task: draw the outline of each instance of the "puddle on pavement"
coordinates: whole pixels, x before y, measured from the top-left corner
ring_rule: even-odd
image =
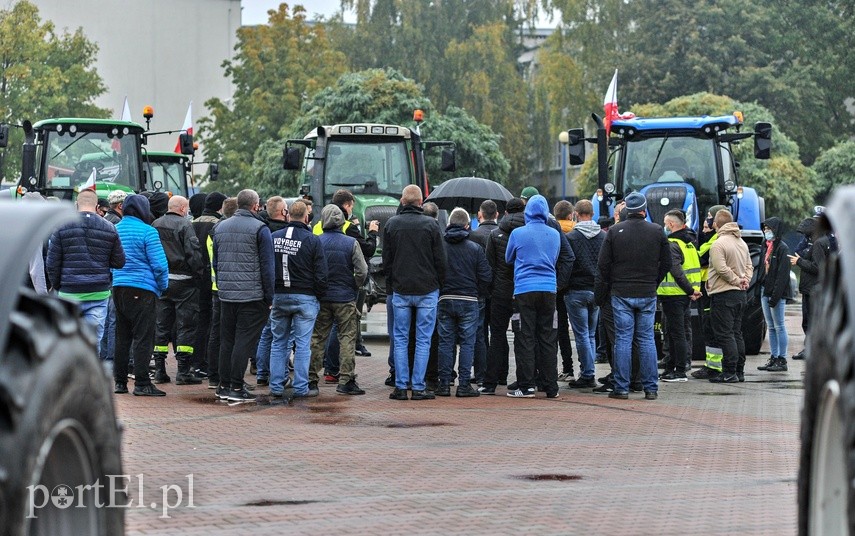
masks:
[[[301,505],[325,502],[318,500],[259,500],[243,504],[242,506],[251,507],[259,507],[280,506]]]
[[[250,402],[229,402],[226,400],[221,400],[212,395],[193,396],[189,399],[193,402],[204,405],[215,405],[220,406],[248,408],[278,406],[288,406],[290,402],[290,398],[274,398],[267,395],[257,395],[256,401]]]
[[[530,475],[520,475],[513,477],[521,480],[538,481],[578,481],[584,478],[580,475],[556,474],[532,474]]]

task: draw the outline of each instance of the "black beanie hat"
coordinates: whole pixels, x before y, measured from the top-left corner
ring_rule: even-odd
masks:
[[[168,208],[169,196],[163,192],[153,192],[149,198],[151,212],[155,219],[156,219],[162,216],[167,212]]]
[[[205,200],[205,204],[204,206],[205,210],[214,212],[222,210],[223,203],[227,198],[225,195],[219,192],[215,191],[208,194]]]
[[[512,198],[507,202],[506,209],[506,213],[510,214],[523,212],[525,208],[525,203],[519,198]]]
[[[202,213],[205,207],[206,194],[202,193],[197,193],[190,197],[189,202],[189,206],[190,212],[193,218],[197,218],[202,215]]]

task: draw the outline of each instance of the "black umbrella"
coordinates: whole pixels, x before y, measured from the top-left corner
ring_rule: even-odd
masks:
[[[500,214],[504,212],[507,202],[514,197],[504,186],[492,180],[476,177],[460,177],[445,181],[432,191],[426,200],[436,203],[440,209],[451,210],[457,207],[465,208],[470,214],[478,211],[482,202],[489,199],[495,201]]]

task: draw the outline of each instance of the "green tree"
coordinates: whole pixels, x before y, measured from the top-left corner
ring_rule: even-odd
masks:
[[[57,34],[53,23],[49,21],[42,22],[37,7],[29,2],[20,0],[9,9],[0,11],[0,114],[4,123],[19,124],[26,119],[34,121],[53,117],[78,117],[105,118],[110,112],[93,104],[94,98],[104,93],[105,87],[94,67],[98,47],[87,39],[80,28],[74,33]],[[5,180],[16,181],[20,174],[22,134],[19,129],[11,129],[8,147],[4,152],[2,171]]]
[[[812,167],[816,174],[816,181],[817,187],[816,198],[817,204],[826,204],[834,189],[839,186],[852,184],[855,173],[855,141],[849,140],[841,143],[822,153]]]
[[[740,103],[728,97],[704,93],[700,93],[670,100],[664,104],[648,104],[636,106],[632,110],[640,117],[673,117],[677,116],[726,115],[738,110],[744,112],[748,129],[756,122],[765,121],[773,123],[772,157],[769,161],[757,160],[753,157],[753,143],[749,140],[734,146],[734,155],[739,164],[739,184],[755,188],[760,196],[765,198],[767,217],[778,216],[793,226],[809,211],[814,202],[816,180],[814,171],[804,166],[799,159],[799,149],[797,144],[779,129],[771,111],[755,103]],[[581,197],[589,197],[596,190],[597,178],[596,150],[587,159],[577,179],[577,187]]]
[[[252,166],[253,157],[264,142],[279,139],[282,128],[292,122],[299,112],[301,103],[319,90],[332,84],[345,71],[345,59],[342,53],[332,49],[323,24],[307,24],[305,9],[299,5],[290,10],[288,5],[283,3],[278,9],[269,11],[269,24],[239,28],[235,59],[224,61],[225,75],[233,80],[235,88],[232,102],[228,103],[216,98],[205,102],[211,115],[200,120],[200,138],[204,144],[207,159],[220,162],[222,189],[236,190],[259,181]]]
[[[317,126],[361,122],[371,122],[412,126],[413,111],[421,108],[425,113],[425,120],[421,127],[423,139],[448,140],[456,142],[458,171],[453,174],[441,172],[438,153],[429,150],[426,157],[427,173],[435,185],[452,176],[474,174],[500,181],[507,179],[509,166],[499,147],[499,136],[460,108],[449,107],[444,114],[438,113],[429,99],[424,97],[422,88],[412,80],[393,70],[372,69],[343,75],[336,84],[319,92],[303,105],[300,115],[283,131],[283,138],[301,138]],[[282,156],[283,140],[264,142],[255,154],[253,167],[258,170],[256,179],[248,184],[263,194],[294,195],[299,187],[299,177],[297,173],[282,170]]]

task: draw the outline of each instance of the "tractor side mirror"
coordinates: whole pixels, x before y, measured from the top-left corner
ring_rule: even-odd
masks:
[[[447,148],[442,150],[441,157],[441,171],[456,171],[456,154],[454,148]]]
[[[567,142],[568,146],[568,156],[570,165],[576,166],[584,164],[586,157],[584,129],[579,128],[577,129],[570,129],[567,133],[568,138]]]
[[[209,174],[209,180],[212,181],[218,181],[219,169],[218,163],[210,163],[208,168]]]
[[[295,147],[287,147],[287,145],[283,151],[283,169],[288,170],[296,170],[300,169],[301,158],[300,149]]]
[[[179,136],[179,145],[180,153],[184,155],[193,155],[195,152],[194,142],[192,134],[186,133],[181,133]]]
[[[8,144],[9,132],[9,124],[0,124],[0,148],[6,148]]]
[[[771,123],[765,122],[759,122],[755,124],[754,133],[754,154],[756,159],[761,159],[765,160],[769,159],[771,155],[772,135],[772,127]]]

